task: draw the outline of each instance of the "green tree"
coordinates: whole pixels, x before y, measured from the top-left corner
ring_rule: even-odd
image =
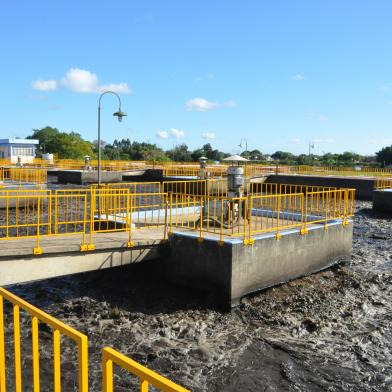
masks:
[[[392,145],[383,148],[379,151],[376,154],[376,160],[383,165],[391,165],[392,163]]]
[[[175,146],[174,149],[173,149],[166,152],[167,155],[173,159],[171,160],[182,162],[188,162],[192,160],[192,155],[190,151],[188,150],[188,146],[186,144],[182,144]]]
[[[275,153],[270,156],[275,160],[283,162],[287,162],[286,163],[294,159],[294,155],[292,153],[288,152],[280,151],[276,151]]]
[[[72,159],[81,159],[86,155],[93,155],[93,144],[84,140],[79,133],[73,132],[68,133],[64,132],[60,132],[57,128],[47,126],[41,129],[34,129],[32,135],[27,138],[38,139],[40,144],[38,149],[41,153],[44,151],[51,153],[57,154],[59,158]]]

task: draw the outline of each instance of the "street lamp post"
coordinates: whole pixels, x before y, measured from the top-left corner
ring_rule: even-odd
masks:
[[[98,185],[100,188],[101,184],[101,126],[100,122],[101,112],[101,103],[102,97],[106,94],[112,94],[116,96],[118,100],[119,104],[119,108],[117,112],[113,113],[114,114],[112,115],[117,117],[119,122],[121,122],[123,117],[127,116],[127,114],[121,111],[121,100],[118,94],[113,91],[107,90],[102,93],[99,98],[98,113]]]

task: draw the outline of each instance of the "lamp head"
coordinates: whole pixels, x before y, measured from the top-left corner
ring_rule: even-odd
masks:
[[[127,114],[126,113],[121,111],[121,108],[119,108],[119,110],[117,112],[113,113],[114,114],[112,115],[117,117],[119,122],[122,122],[123,117],[127,116]]]

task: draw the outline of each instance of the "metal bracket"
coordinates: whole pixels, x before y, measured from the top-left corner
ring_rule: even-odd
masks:
[[[280,239],[282,236],[282,234],[280,233],[276,233],[276,240],[280,240]]]
[[[244,240],[244,246],[250,246],[248,245],[252,246],[254,243],[254,239],[252,238],[251,238],[247,240]]]
[[[131,241],[128,241],[127,243],[127,247],[130,248],[134,247],[135,245],[135,243]]]
[[[307,234],[308,232],[308,228],[304,228],[300,230],[300,234],[303,235]]]
[[[37,247],[33,249],[33,254],[36,255],[42,255],[43,252],[41,247]]]

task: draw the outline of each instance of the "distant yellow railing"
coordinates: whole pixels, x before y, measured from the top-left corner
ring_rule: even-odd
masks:
[[[392,189],[392,178],[377,178],[376,180],[375,189]]]
[[[77,344],[78,372],[78,392],[88,392],[88,337],[53,317],[8,291],[0,287],[0,392],[5,392],[11,389],[6,387],[12,383],[7,380],[7,369],[6,358],[12,356],[11,352],[6,355],[5,322],[5,312],[4,301],[8,301],[12,306],[13,317],[12,322],[14,346],[13,354],[14,364],[14,392],[21,392],[26,390],[41,391],[43,384],[48,385],[47,375],[40,368],[40,352],[39,331],[40,323],[46,324],[52,330],[53,348],[53,391],[61,392],[62,388],[61,355],[61,334],[66,336]],[[139,378],[141,391],[147,392],[149,384],[166,392],[185,392],[189,391],[166,378],[112,349],[107,347],[102,350],[102,380],[103,392],[113,392],[113,364],[117,365]],[[20,310],[25,311],[31,318],[31,341],[32,363],[32,385],[23,385],[23,372],[27,371],[25,367],[25,361],[22,361],[21,339],[21,327]]]
[[[174,164],[170,165],[163,165],[163,175],[167,177],[193,177],[197,178],[201,172],[200,165],[196,164],[193,166],[189,164],[185,165],[179,164]],[[222,177],[227,175],[227,165],[215,165],[213,166],[207,166],[204,170],[203,168],[204,173],[207,173],[208,177]]]
[[[6,181],[20,183],[26,183],[43,184],[47,183],[47,170],[38,168],[23,168],[11,167],[7,168],[1,167],[0,170],[0,181],[2,182]]]
[[[187,392],[190,391],[163,377],[157,373],[143,366],[122,354],[108,347],[103,349],[103,361],[102,365],[103,369],[103,392],[113,392],[113,364],[115,364],[123,369],[128,371],[139,379],[140,392],[148,392],[149,384],[160,390],[166,392]]]
[[[219,179],[218,178],[205,180],[198,179],[192,180],[178,180],[158,182],[125,182],[101,184],[100,189],[128,189],[132,193],[179,193],[187,195],[205,195],[203,196],[212,195],[218,195],[227,196],[228,191],[227,186],[227,179]],[[90,188],[98,189],[98,184],[92,184]]]
[[[308,185],[286,184],[269,183],[263,182],[265,183],[259,183],[251,182],[249,185],[249,195],[262,194],[274,194],[272,195],[281,194],[286,194],[303,193],[316,192],[328,190],[334,190],[338,188],[334,187],[314,186]]]
[[[367,167],[360,167],[356,168],[350,167],[345,167],[311,166],[289,166],[289,173],[310,175],[325,176],[331,176],[335,175],[339,176],[354,177],[360,176],[367,177],[373,177],[392,176],[392,169],[385,168]]]

